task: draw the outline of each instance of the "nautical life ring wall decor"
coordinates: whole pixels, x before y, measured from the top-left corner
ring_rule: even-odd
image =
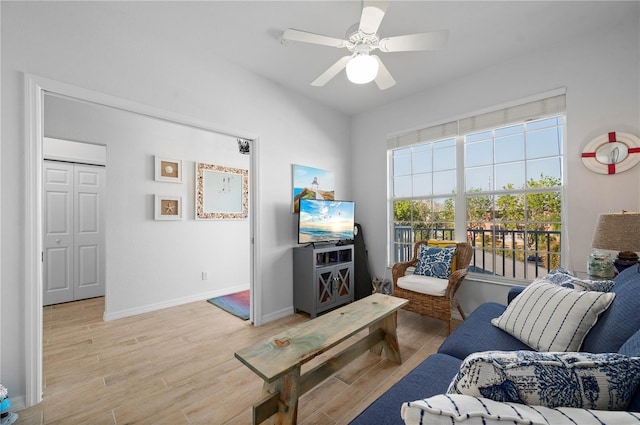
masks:
[[[633,134],[621,132],[609,132],[608,134],[596,137],[592,140],[584,147],[582,155],[582,160],[585,166],[592,171],[603,174],[614,174],[623,172],[628,170],[635,166],[640,160],[640,139]]]

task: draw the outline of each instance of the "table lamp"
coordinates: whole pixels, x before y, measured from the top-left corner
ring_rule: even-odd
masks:
[[[588,265],[588,272],[591,277],[609,279],[614,277],[615,273],[614,268],[619,272],[632,265],[638,263],[638,257],[637,253],[640,249],[640,212],[631,212],[623,211],[619,213],[604,213],[599,215],[592,242],[593,252],[590,257]],[[612,264],[608,254],[603,253],[598,250],[620,251]]]

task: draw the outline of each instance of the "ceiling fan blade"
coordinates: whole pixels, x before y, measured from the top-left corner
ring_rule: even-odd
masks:
[[[347,64],[352,57],[348,55],[343,57],[336,62],[315,80],[311,84],[312,86],[316,86],[318,87],[323,86],[345,68]]]
[[[375,82],[380,90],[384,90],[393,86],[397,83],[393,78],[388,70],[377,55],[370,55],[378,61],[379,67],[377,75],[375,79]]]
[[[376,34],[386,12],[388,5],[388,1],[369,1],[365,0],[363,6],[359,27],[359,30],[366,34]]]
[[[445,30],[429,32],[385,38],[379,41],[379,47],[380,51],[387,52],[416,51],[425,50],[436,50],[444,47],[448,41],[449,31]]]
[[[328,36],[289,28],[285,31],[283,35],[283,39],[287,40],[303,42],[323,45],[340,48],[347,46],[348,42],[344,40]]]

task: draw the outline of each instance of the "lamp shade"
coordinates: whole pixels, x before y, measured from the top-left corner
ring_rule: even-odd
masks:
[[[592,247],[596,249],[600,249],[616,251],[625,251],[640,252],[640,212],[622,212],[620,213],[604,213],[599,216],[592,242]]]
[[[377,75],[378,71],[379,65],[376,59],[364,53],[358,53],[347,63],[346,70],[347,77],[350,81],[356,84],[364,84],[373,81]]]

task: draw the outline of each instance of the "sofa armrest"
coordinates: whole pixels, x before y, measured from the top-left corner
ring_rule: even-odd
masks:
[[[507,304],[510,304],[514,298],[520,294],[525,288],[525,286],[514,286],[509,290],[507,300]]]

